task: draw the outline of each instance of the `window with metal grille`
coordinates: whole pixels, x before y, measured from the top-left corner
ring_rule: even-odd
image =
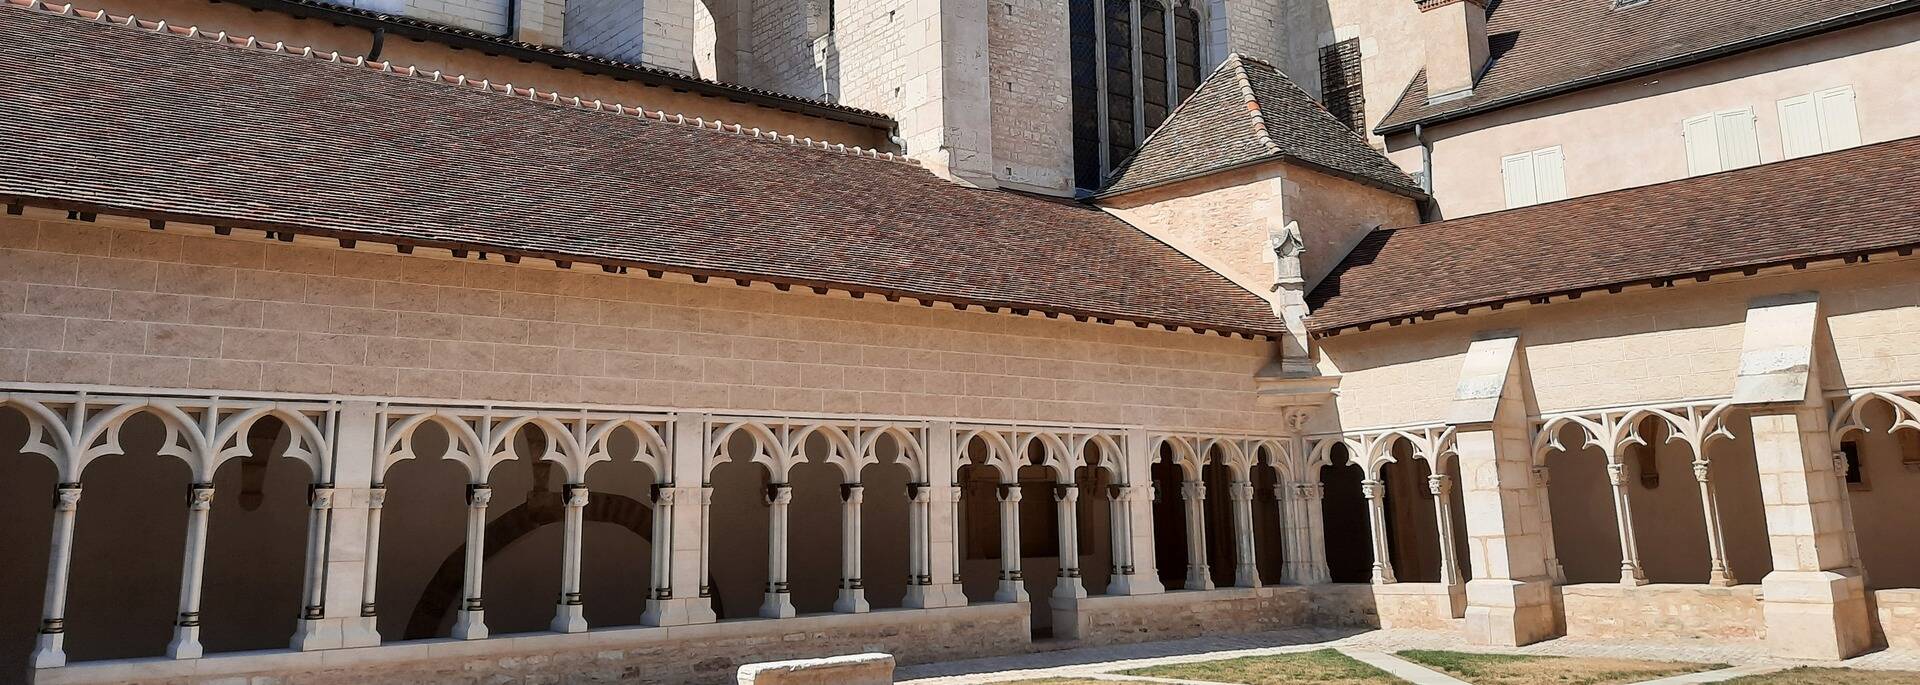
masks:
[[[1355,131],[1364,131],[1366,119],[1365,115],[1361,68],[1362,56],[1358,39],[1349,39],[1321,48],[1320,60],[1323,104],[1337,119]]]

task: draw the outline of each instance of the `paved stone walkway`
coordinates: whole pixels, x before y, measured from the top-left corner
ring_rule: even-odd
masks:
[[[1123,682],[1183,682],[1175,680],[1116,675],[1118,671],[1150,666],[1336,648],[1349,655],[1380,656],[1413,666],[1390,655],[1404,649],[1445,649],[1477,652],[1600,657],[1733,664],[1738,668],[1660,682],[1665,683],[1715,682],[1736,676],[1799,665],[1842,666],[1866,669],[1920,670],[1920,650],[1885,650],[1838,662],[1811,662],[1773,657],[1762,642],[1688,640],[1634,641],[1561,638],[1518,648],[1463,646],[1458,633],[1437,631],[1300,628],[1262,633],[1110,646],[1069,648],[1018,655],[907,666],[897,669],[897,680],[922,685],[958,685],[1058,677],[1076,677]],[[1437,672],[1443,680],[1421,680],[1416,682],[1458,682]]]

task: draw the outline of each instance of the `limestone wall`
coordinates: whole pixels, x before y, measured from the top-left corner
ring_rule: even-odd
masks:
[[[1649,585],[1637,587],[1624,587],[1617,584],[1565,585],[1558,588],[1564,600],[1567,637],[1598,639],[1691,639],[1754,640],[1766,637],[1762,613],[1758,585],[1719,588],[1694,585]]]
[[[1091,597],[1080,601],[1081,638],[1094,645],[1179,639],[1191,637],[1284,629],[1310,623],[1316,588],[1295,586],[1273,586],[1260,588],[1223,588],[1205,591],[1180,591],[1157,595],[1126,597]]]
[[[646,683],[731,683],[738,665],[758,661],[878,651],[890,652],[902,665],[1025,651],[1024,605],[1000,604],[940,610],[936,616],[924,610],[899,610],[860,615],[825,615],[771,621],[662,628],[633,628],[574,635],[534,634],[469,642],[431,642],[360,649],[261,656],[241,655],[193,660],[71,666],[38,674],[38,684],[121,683],[212,683],[249,675],[267,675],[287,685],[348,682],[393,685],[466,679],[525,684],[575,679]]]
[[[1285,0],[1286,55],[1278,56],[1286,62],[1276,62],[1289,77],[1317,100],[1322,96],[1320,49],[1339,41],[1358,38],[1362,59],[1361,69],[1366,119],[1364,135],[1376,148],[1385,146],[1384,139],[1370,132],[1395,104],[1414,75],[1424,67],[1424,37],[1419,31],[1419,12],[1415,3],[1368,0]],[[1397,159],[1409,173],[1419,171],[1419,157]]]
[[[1443,422],[1458,379],[1460,361],[1472,336],[1481,331],[1516,330],[1521,334],[1535,413],[1728,396],[1732,390],[1748,301],[1761,295],[1818,290],[1830,337],[1820,345],[1839,372],[1822,376],[1829,390],[1915,382],[1919,355],[1892,342],[1920,331],[1920,261],[1896,259],[1864,265],[1815,268],[1652,290],[1645,288],[1540,307],[1516,306],[1500,311],[1337,335],[1318,341],[1323,372],[1342,375],[1337,414],[1314,430],[1353,429]]]
[[[1905,589],[1901,590],[1880,590],[1873,593],[1873,602],[1877,608],[1877,632],[1889,648],[1900,649],[1920,649],[1920,590]]]

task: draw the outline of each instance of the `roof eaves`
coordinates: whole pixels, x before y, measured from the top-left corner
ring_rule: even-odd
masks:
[[[443,239],[416,238],[297,223],[255,220],[191,212],[159,211],[120,206],[109,203],[0,192],[0,204],[6,205],[8,214],[20,214],[23,207],[32,206],[84,215],[121,216],[148,221],[161,230],[169,223],[214,226],[217,232],[238,229],[265,231],[285,242],[299,235],[339,240],[343,249],[351,249],[359,242],[395,245],[406,255],[419,248],[448,250],[461,257],[472,251],[500,256],[511,264],[530,258],[550,261],[563,270],[575,264],[592,264],[611,274],[640,271],[655,279],[669,273],[687,276],[702,284],[713,279],[731,280],[744,287],[763,282],[784,291],[798,286],[823,294],[830,290],[842,290],[859,299],[872,294],[890,301],[912,300],[929,307],[941,302],[961,311],[973,306],[992,313],[1007,310],[1016,315],[1034,312],[1050,319],[1065,317],[1079,321],[1113,325],[1128,323],[1141,328],[1156,326],[1171,331],[1189,330],[1196,333],[1269,340],[1285,333],[1277,317],[1270,329],[1096,311],[1075,307],[992,300],[860,284],[792,277],[775,274],[652,262]]]
[[[245,7],[371,29],[384,30],[390,34],[511,57],[594,74],[600,74],[678,90],[889,131],[896,127],[896,120],[883,113],[748,87],[693,77],[662,69],[586,55],[412,18],[399,17],[317,0],[226,0]]]
[[[1417,125],[1430,125],[1451,121],[1670,69],[1679,68],[1777,44],[1920,10],[1920,0],[1902,0],[1890,4],[1694,52],[1614,70],[1489,100],[1462,108],[1390,124],[1386,124],[1411,95],[1411,84],[1373,133],[1384,136],[1410,131]]]

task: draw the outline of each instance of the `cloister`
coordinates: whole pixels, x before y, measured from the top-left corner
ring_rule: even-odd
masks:
[[[1124,426],[1062,425],[853,416],[722,413],[629,407],[427,403],[307,397],[119,393],[22,388],[6,392],[3,533],[11,569],[44,563],[45,573],[9,573],[7,594],[42,598],[35,636],[11,610],[7,642],[45,670],[79,660],[154,657],[189,659],[231,650],[325,650],[451,637],[467,641],[530,631],[573,633],[619,625],[663,626],[1000,602],[1029,607],[1033,637],[1077,638],[1086,597],[1208,591],[1218,587],[1374,585],[1378,623],[1445,627],[1465,613],[1467,584],[1488,547],[1469,548],[1460,468],[1455,426],[1431,425],[1342,433],[1308,433],[1302,411],[1272,435],[1202,435]],[[1558,413],[1533,417],[1532,464],[1522,479],[1549,550],[1553,582],[1566,587],[1691,583],[1738,587],[1769,572],[1766,524],[1753,518],[1761,496],[1740,408],[1721,400]],[[1904,436],[1920,430],[1920,389],[1870,389],[1829,397],[1837,492],[1864,466],[1893,479],[1912,475],[1917,458]],[[1910,537],[1848,526],[1847,550],[1881,588],[1917,580],[1900,558]],[[1905,492],[1874,489],[1853,498],[1901,498]],[[1396,610],[1394,585],[1419,599]],[[1562,621],[1585,621],[1571,605]]]

